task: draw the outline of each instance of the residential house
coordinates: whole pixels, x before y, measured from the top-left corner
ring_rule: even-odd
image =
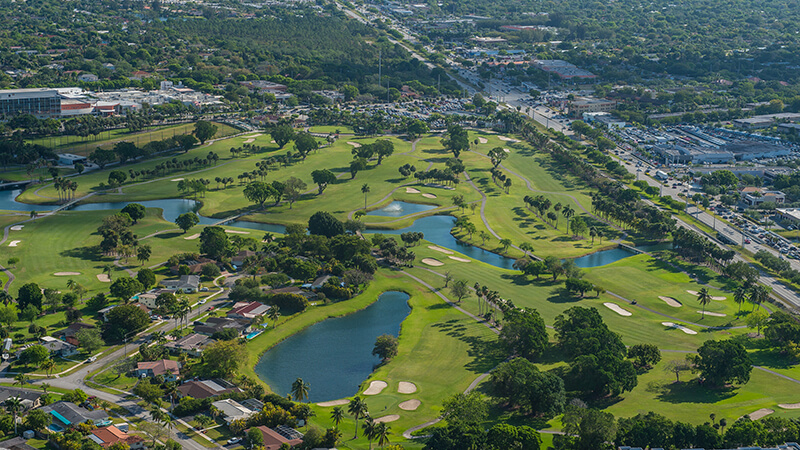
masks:
[[[196,357],[200,356],[204,348],[215,341],[208,336],[197,333],[193,333],[173,341],[169,342],[164,346],[173,354],[184,353]]]
[[[235,400],[229,399],[224,399],[213,402],[212,406],[217,408],[222,413],[221,416],[223,417],[227,424],[229,424],[235,420],[242,419],[246,419],[259,411],[257,410],[252,410],[244,406]]]
[[[40,344],[49,350],[52,355],[63,357],[68,357],[78,353],[77,346],[50,336],[43,336],[40,340]]]
[[[197,399],[203,399],[228,393],[243,392],[238,387],[224,380],[217,379],[211,380],[199,380],[189,381],[182,384],[177,388],[180,398],[187,397],[191,397]]]
[[[25,437],[19,436],[0,442],[0,450],[36,450],[36,448],[27,444],[26,442],[27,440]]]
[[[170,267],[170,271],[177,276],[180,272],[180,267],[184,265],[188,266],[190,272],[189,275],[199,275],[202,271],[203,267],[209,264],[217,264],[214,260],[202,257],[199,258],[181,261],[180,264],[176,265]]]
[[[44,407],[42,410],[52,416],[52,423],[49,428],[54,431],[62,431],[76,424],[89,422],[97,426],[106,426],[111,424],[108,414],[102,410],[98,410],[90,411],[73,403],[64,401],[60,401]]]
[[[94,325],[82,322],[75,322],[70,324],[66,329],[60,332],[60,336],[67,342],[75,346],[79,345],[76,335],[79,331],[86,329],[92,329],[96,328]]]
[[[113,425],[111,425],[106,427],[98,428],[92,431],[87,437],[94,442],[105,448],[118,443],[126,444],[131,450],[140,450],[145,448],[145,441],[141,436],[131,435],[119,429]]]
[[[138,377],[153,377],[161,375],[168,382],[174,381],[180,376],[180,366],[177,361],[167,360],[158,360],[160,361],[140,362],[137,365],[136,372]]]
[[[322,288],[327,281],[331,278],[331,275],[323,275],[314,280],[311,284],[311,289],[317,290],[318,289]]]
[[[241,334],[247,333],[250,329],[250,320],[243,319],[221,318],[212,317],[207,319],[203,325],[196,325],[193,330],[197,333],[204,334],[210,336],[217,332],[230,328],[236,329]]]
[[[200,283],[200,277],[197,275],[183,275],[178,279],[164,280],[160,283],[167,288],[172,289],[179,290],[185,293],[193,293],[198,291]]]
[[[235,319],[253,319],[264,315],[269,311],[270,307],[259,302],[238,302],[233,306],[232,310],[228,312],[227,317]]]
[[[85,73],[78,76],[77,80],[81,82],[94,82],[99,81],[99,77],[97,75],[89,73]]]
[[[238,268],[242,267],[245,259],[249,257],[256,256],[256,252],[249,250],[240,250],[236,255],[231,258],[231,263]]]
[[[5,387],[0,387],[0,404],[3,404],[8,398],[19,398],[25,409],[32,409],[41,406],[41,400],[42,393],[38,391],[17,388]]]
[[[286,287],[279,288],[264,291],[267,294],[274,294],[289,293],[294,294],[301,295],[309,299],[316,298],[317,294],[311,291],[303,289],[299,287],[295,286],[288,286]]]
[[[279,450],[285,443],[292,447],[302,444],[302,434],[290,428],[282,426],[276,427],[276,429],[272,429],[266,426],[260,426],[256,428],[261,432],[264,439],[264,450]]]
[[[98,316],[103,322],[107,322],[108,321],[107,316],[108,313],[118,305],[112,305],[101,309],[97,311]]]

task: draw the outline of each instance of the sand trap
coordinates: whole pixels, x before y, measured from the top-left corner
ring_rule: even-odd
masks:
[[[727,297],[721,296],[712,296],[711,299],[717,301],[723,301],[727,299]]]
[[[17,247],[20,242],[23,242],[20,240],[14,240],[9,243],[9,247]]]
[[[510,153],[510,150],[506,148],[503,148],[503,151],[507,153]]]
[[[482,137],[479,137],[477,138],[480,144],[484,144],[488,143],[488,141],[487,139]]]
[[[21,231],[23,229],[24,225],[16,225],[9,228],[11,229],[9,230],[14,231]]]
[[[766,408],[762,408],[748,415],[752,421],[758,420],[771,414],[774,413],[774,410]]]
[[[785,409],[800,409],[800,403],[796,403],[792,404],[779,404],[778,407]]]
[[[226,228],[225,232],[231,234],[250,234],[250,232],[241,231],[233,230],[227,230]]]
[[[273,144],[277,144],[278,143],[274,140],[269,141]]]
[[[400,409],[408,411],[413,411],[417,409],[420,405],[421,404],[420,400],[414,399],[400,403],[399,405],[398,405]]]
[[[372,381],[367,389],[362,393],[365,395],[376,395],[382,392],[388,385],[385,381]]]
[[[264,135],[260,133],[255,134],[246,136],[244,137],[248,138],[254,138]]]
[[[79,272],[57,272],[53,274],[56,276],[77,276],[82,274]]]
[[[519,140],[503,136],[498,136],[498,139],[503,140],[501,141],[516,143],[516,142],[520,142]]]
[[[680,302],[675,299],[670,297],[660,296],[658,297],[668,305],[672,307],[681,307],[682,305]]]
[[[614,303],[609,302],[605,302],[604,305],[605,306],[620,315],[625,316],[632,316],[631,312],[624,309],[618,305]]]
[[[190,236],[183,238],[186,240],[193,240],[199,238],[200,234],[201,233],[197,233]]]
[[[454,254],[454,252],[437,246],[428,246],[429,249],[446,254],[450,255]]]
[[[109,274],[100,274],[96,275],[96,277],[98,280],[98,281],[107,283],[111,282],[111,280],[108,275]]]
[[[415,384],[410,382],[399,382],[398,391],[398,393],[405,394],[409,394],[414,393],[418,390]]]
[[[464,262],[468,263],[472,261],[471,260],[463,258],[453,256],[449,256],[450,259],[460,262]]]
[[[243,142],[246,144],[247,144],[255,142],[255,139],[251,139],[253,138],[249,139],[248,139]]]
[[[340,399],[342,400],[337,400],[325,402],[317,403],[317,406],[323,407],[327,407],[338,406],[349,404],[349,400],[345,399]]]
[[[174,179],[169,180],[173,182],[183,181],[185,179],[183,178],[176,178]]]
[[[705,314],[706,315],[716,317],[726,317],[726,314],[706,311]],[[701,313],[702,315],[702,311],[698,309],[697,313]]]
[[[389,415],[374,419],[374,423],[386,423],[395,421],[399,419],[400,417],[401,416],[395,414],[393,415]]]
[[[423,193],[422,196],[426,198],[433,199],[437,198],[438,197],[434,194],[427,193]]]
[[[348,141],[347,144],[351,145],[356,148],[358,148],[362,146],[361,144],[356,142]]]
[[[406,188],[405,192],[408,193],[413,194],[417,194],[421,193],[420,191],[414,188],[410,187],[406,187]]]
[[[443,263],[435,259],[431,258],[425,258],[421,260],[422,263],[431,266],[441,266],[444,264]]]
[[[672,328],[678,329],[682,331],[687,334],[694,335],[698,333],[695,331],[680,325],[670,322],[662,322],[662,325]]]
[[[699,293],[698,291],[690,290],[686,290],[686,292],[692,295],[697,296],[699,295]]]

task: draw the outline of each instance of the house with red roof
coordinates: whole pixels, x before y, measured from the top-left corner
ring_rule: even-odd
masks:
[[[145,443],[143,438],[139,436],[131,435],[112,425],[106,427],[98,428],[92,431],[87,437],[91,440],[103,447],[106,448],[119,442],[128,445],[132,450],[143,449],[145,448]]]
[[[136,368],[137,376],[142,378],[162,375],[166,381],[175,381],[180,374],[180,366],[177,361],[167,360],[158,360],[160,361],[140,362],[138,363]]]

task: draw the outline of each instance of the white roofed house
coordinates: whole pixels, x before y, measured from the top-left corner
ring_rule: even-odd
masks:
[[[198,291],[200,283],[200,277],[197,275],[184,275],[177,279],[168,280],[164,280],[160,283],[167,288],[172,289],[179,290],[185,293],[193,293]]]
[[[77,354],[78,350],[77,346],[50,336],[43,336],[40,340],[40,344],[50,351],[51,354],[62,357],[68,357]]]

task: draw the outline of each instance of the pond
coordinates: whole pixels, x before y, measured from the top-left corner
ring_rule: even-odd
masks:
[[[343,317],[327,319],[291,336],[265,353],[255,367],[256,374],[270,385],[272,390],[281,396],[290,393],[292,383],[299,377],[309,384],[309,401],[314,402],[336,400],[356,394],[359,386],[372,372],[380,360],[371,354],[376,338],[383,334],[399,335],[401,323],[410,312],[407,294],[396,291],[388,291],[381,294],[376,302],[365,309]]]
[[[435,215],[417,219],[411,226],[402,229],[394,230],[369,230],[370,232],[397,235],[411,231],[416,231],[424,233],[424,238],[435,245],[453,250],[461,253],[470,258],[474,259],[505,269],[513,269],[514,259],[503,256],[460,241],[451,235],[450,231],[454,225],[455,221],[454,217],[447,215]]]
[[[0,190],[0,210],[13,211],[49,211],[55,209],[57,206],[49,205],[35,205],[22,203],[15,200],[17,196],[21,194],[23,190],[19,189],[12,189],[10,190]]]
[[[399,217],[426,211],[436,208],[436,206],[419,204],[400,201],[392,201],[390,204],[383,208],[369,212],[367,215],[370,216]]]
[[[581,268],[589,268],[601,266],[609,264],[637,254],[623,247],[619,247],[613,249],[605,250],[597,252],[574,259],[575,264]],[[656,244],[654,245],[646,245],[634,247],[637,249],[648,252],[652,251],[663,250],[669,247],[669,244]]]

